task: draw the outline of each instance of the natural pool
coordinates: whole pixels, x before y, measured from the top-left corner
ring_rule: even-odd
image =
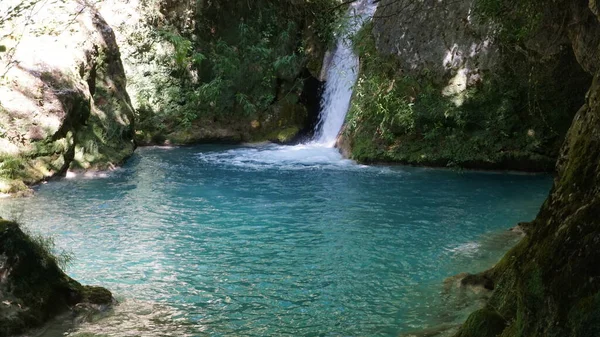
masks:
[[[401,167],[361,166],[340,158],[336,150],[309,145],[290,147],[269,145],[257,147],[202,146],[178,148],[141,148],[124,167],[105,175],[58,180],[38,187],[35,198],[0,200],[0,216],[17,218],[34,231],[53,236],[58,246],[72,252],[75,259],[67,271],[82,283],[104,285],[125,301],[114,317],[84,327],[85,331],[124,336],[188,335],[196,336],[396,336],[402,332],[452,320],[440,295],[443,279],[464,271],[475,272],[490,267],[516,239],[502,234],[519,221],[532,220],[551,186],[550,176],[463,172]]]

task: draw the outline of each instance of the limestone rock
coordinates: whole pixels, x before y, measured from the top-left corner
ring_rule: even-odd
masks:
[[[440,80],[460,73],[469,78],[466,82],[476,80],[482,71],[492,69],[497,65],[499,56],[498,47],[493,42],[493,32],[494,28],[492,24],[482,25],[472,15],[473,0],[466,1],[428,0],[423,1],[401,0],[386,0],[381,1],[375,14],[373,31],[375,36],[378,50],[382,52],[396,55],[401,61],[405,72],[419,72],[426,68],[431,75]],[[465,90],[466,86],[459,89]]]
[[[570,23],[592,16],[587,8],[587,14],[572,18],[562,7],[542,6],[539,23],[537,17],[516,19],[505,24],[498,15],[493,17],[480,8],[482,3],[492,7],[494,1],[476,0],[462,1],[440,0],[381,0],[371,25],[366,25],[357,38],[357,49],[361,54],[361,73],[355,88],[352,104],[347,119],[348,127],[340,139],[352,159],[365,163],[388,162],[416,165],[505,170],[551,171],[572,117],[583,101],[583,95],[592,78],[584,70],[594,68],[593,54],[574,53],[569,37],[573,34]],[[514,6],[507,3],[495,8],[506,15],[528,15],[531,6],[524,5]],[[589,30],[577,35],[581,45],[586,45],[600,34]],[[527,20],[531,25],[522,29],[515,29],[515,24]]]
[[[2,42],[7,48],[6,52],[0,54],[0,75],[4,76],[0,84],[0,173],[0,192],[13,192],[24,187],[21,182],[30,184],[64,172],[68,169],[106,169],[120,163],[133,152],[133,110],[125,88],[126,79],[113,31],[95,9],[83,1],[64,2],[38,2],[33,11],[34,15],[16,17],[0,26],[0,36],[6,37]],[[0,11],[6,11],[20,1],[1,1]]]

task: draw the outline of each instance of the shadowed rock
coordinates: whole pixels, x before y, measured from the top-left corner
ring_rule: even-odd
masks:
[[[41,325],[59,314],[75,309],[74,312],[79,312],[85,307],[87,312],[96,312],[105,310],[113,304],[113,298],[111,292],[101,287],[83,286],[68,276],[59,268],[57,259],[42,242],[33,238],[22,231],[17,223],[0,219],[0,336],[7,336],[21,333],[27,330]]]

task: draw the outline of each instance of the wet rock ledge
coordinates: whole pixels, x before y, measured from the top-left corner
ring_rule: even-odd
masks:
[[[99,311],[107,310],[113,304],[114,300],[111,293],[105,288],[82,285],[65,274],[58,265],[59,259],[48,251],[48,245],[41,240],[24,233],[17,223],[0,218],[0,337],[22,333],[28,329],[40,326],[57,315],[71,311],[74,313],[80,311],[82,306]]]

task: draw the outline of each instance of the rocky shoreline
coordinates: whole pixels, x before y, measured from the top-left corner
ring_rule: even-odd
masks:
[[[65,274],[59,266],[60,260],[50,252],[50,245],[43,239],[26,234],[17,223],[0,218],[0,336],[10,336],[22,333],[33,328],[39,327],[51,319],[66,312],[84,317],[99,312],[107,311],[115,302],[111,292],[104,288],[100,287],[82,285]]]

